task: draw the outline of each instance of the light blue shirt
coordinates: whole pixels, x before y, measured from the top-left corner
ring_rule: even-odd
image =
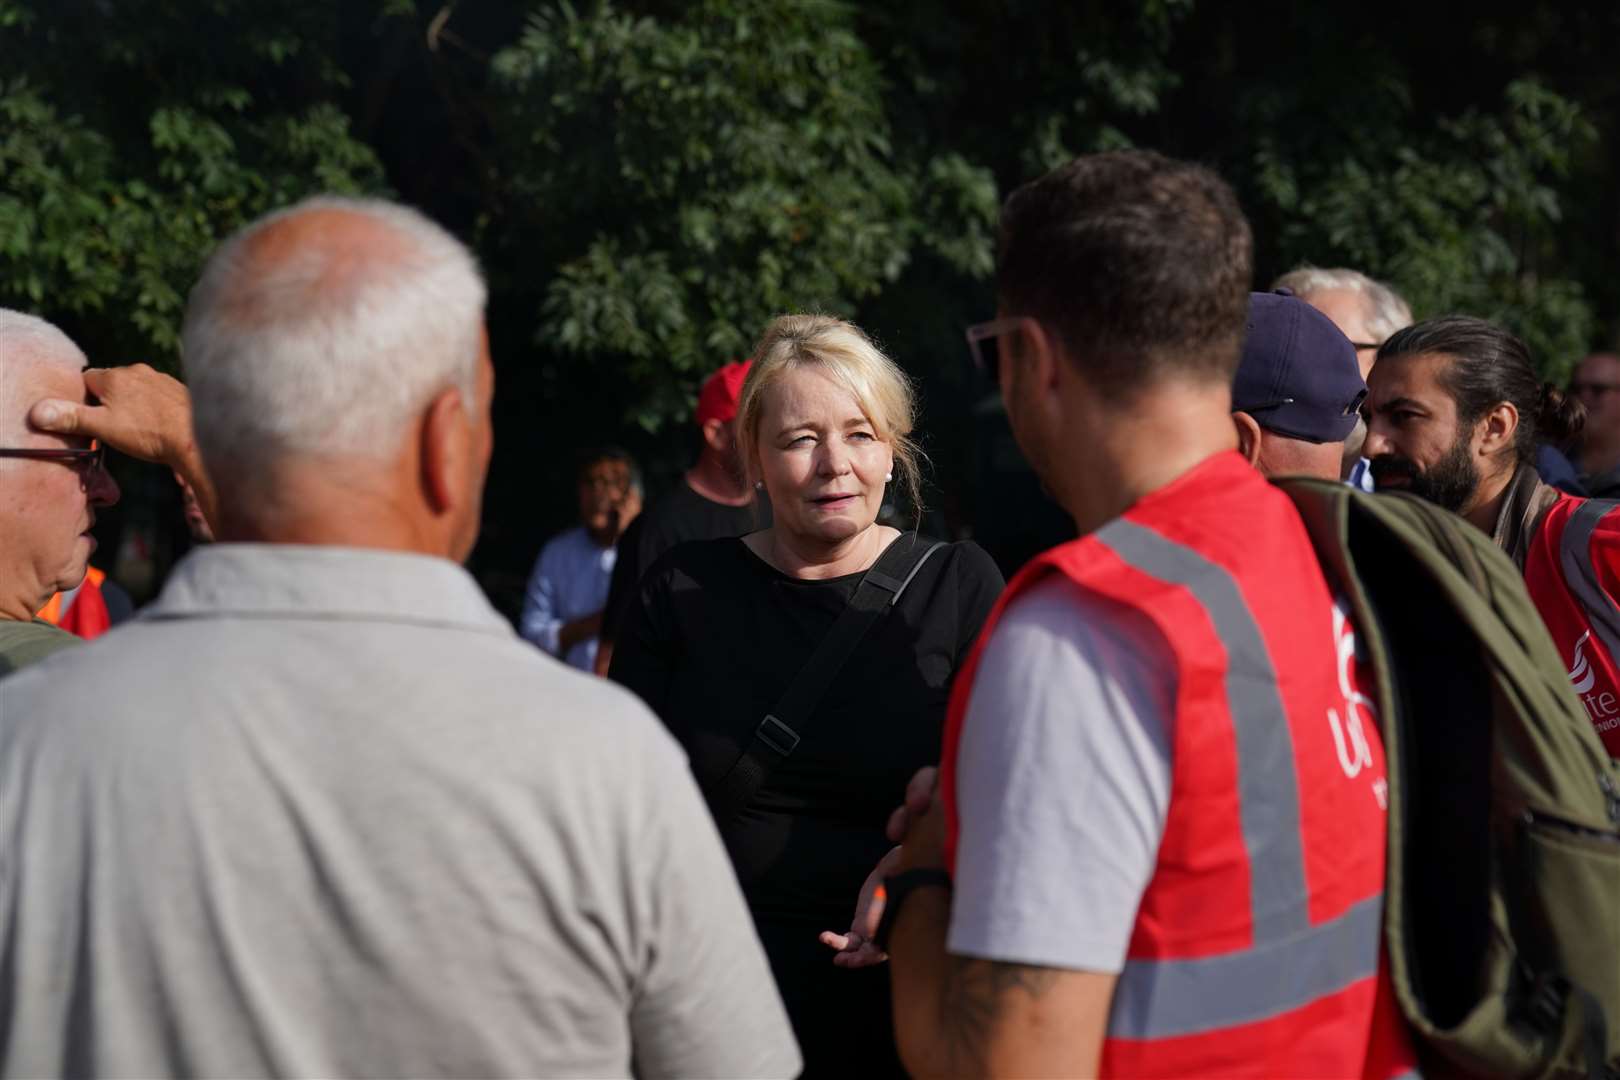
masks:
[[[557,535],[544,546],[529,581],[519,627],[523,637],[554,656],[560,656],[560,632],[565,623],[603,611],[617,554],[616,546],[599,547],[582,526]],[[599,643],[595,635],[576,643],[562,659],[572,667],[591,672]]]
[[[1362,456],[1350,472],[1347,482],[1352,486],[1369,493],[1375,492],[1376,488],[1370,469],[1370,460]]]

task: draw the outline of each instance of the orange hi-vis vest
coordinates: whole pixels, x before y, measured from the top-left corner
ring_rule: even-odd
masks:
[[[1006,607],[1049,574],[1061,573],[1083,588],[1146,616],[1157,629],[1177,673],[1171,747],[1171,795],[1155,868],[1141,901],[1111,1008],[1101,1063],[1103,1076],[1390,1077],[1408,1071],[1414,1059],[1381,962],[1387,788],[1375,704],[1358,690],[1354,637],[1345,605],[1335,604],[1294,505],[1234,452],[1208,459],[1091,535],[1051,550],[1031,562],[1007,587],[952,691],[941,769],[949,864],[954,871],[958,824],[954,777],[962,726],[983,649]]]
[[[1609,755],[1620,760],[1620,605],[1620,504],[1611,501],[1565,496],[1558,499],[1544,514],[1526,555],[1525,587],[1566,663],[1573,687]]]
[[[69,601],[64,605],[64,593],[57,592],[37,615],[40,619],[85,639],[97,637],[111,627],[111,618],[100,587],[107,575],[93,566],[87,568],[86,576],[79,588],[71,592]]]

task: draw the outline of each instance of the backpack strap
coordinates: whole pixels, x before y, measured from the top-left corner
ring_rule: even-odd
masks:
[[[1591,555],[1591,539],[1600,521],[1620,504],[1607,500],[1587,499],[1568,519],[1562,535],[1558,556],[1565,583],[1585,611],[1597,636],[1611,656],[1620,657],[1620,609],[1606,591]]]
[[[770,712],[760,722],[739,759],[715,787],[711,804],[717,822],[731,821],[746,806],[773,769],[796,749],[823,695],[873,624],[897,603],[926,560],[945,544],[940,541],[924,544],[914,531],[893,540],[862,580],[850,602]]]

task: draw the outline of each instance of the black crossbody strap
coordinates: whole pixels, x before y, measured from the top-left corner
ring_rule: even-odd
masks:
[[[874,623],[898,601],[926,560],[944,543],[923,541],[912,531],[895,538],[863,578],[852,599],[774,707],[759,724],[736,763],[714,788],[711,804],[717,822],[731,821],[748,803],[772,770],[795,750],[823,694]]]

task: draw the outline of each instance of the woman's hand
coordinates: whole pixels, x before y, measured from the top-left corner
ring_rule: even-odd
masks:
[[[886,898],[883,886],[884,878],[894,873],[899,865],[901,849],[897,846],[886,854],[867,877],[859,893],[850,929],[843,934],[828,931],[820,934],[819,940],[836,951],[832,958],[835,965],[848,968],[867,967],[887,961],[888,956],[871,941],[882,915]]]

